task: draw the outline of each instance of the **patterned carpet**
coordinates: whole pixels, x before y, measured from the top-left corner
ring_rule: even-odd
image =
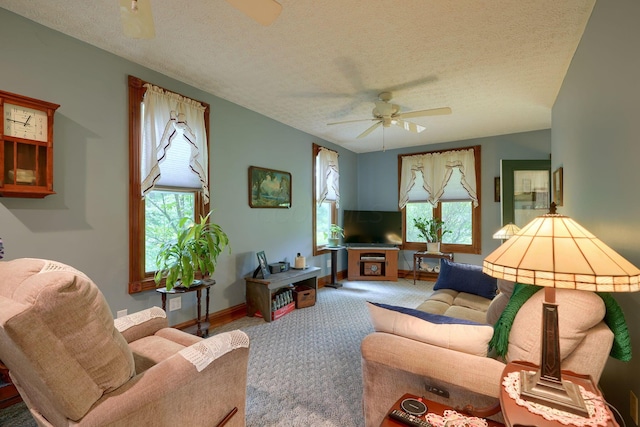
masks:
[[[360,427],[364,420],[352,417],[361,415],[362,385],[360,347],[361,340],[373,330],[365,302],[370,301],[415,308],[431,293],[433,283],[420,281],[413,287],[412,280],[401,279],[397,282],[344,282],[341,289],[320,288],[315,306],[296,310],[269,324],[258,318],[247,317],[213,330],[212,335],[231,329],[242,329],[250,336],[251,344],[247,390],[247,427],[283,427],[303,425],[333,427]],[[0,411],[0,426],[36,426],[23,404]]]

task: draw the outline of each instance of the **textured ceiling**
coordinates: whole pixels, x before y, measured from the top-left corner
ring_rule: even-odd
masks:
[[[308,133],[359,153],[387,149],[551,128],[551,109],[596,0],[366,0],[279,0],[284,9],[272,26],[264,27],[221,0],[151,0],[156,32],[155,40],[129,40],[122,33],[118,0],[0,0],[0,6],[20,15]],[[402,112],[450,106],[452,115],[416,118],[410,120],[427,128],[421,134],[413,134],[398,127],[379,128],[361,140],[355,138],[373,123],[364,122],[327,126],[329,122],[370,118],[379,92],[391,90]]]

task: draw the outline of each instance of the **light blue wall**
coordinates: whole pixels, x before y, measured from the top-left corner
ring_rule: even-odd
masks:
[[[99,285],[113,311],[127,309],[131,312],[160,303],[160,296],[153,291],[131,296],[127,293],[128,269],[128,166],[127,75],[133,75],[211,105],[211,193],[214,220],[224,228],[231,240],[233,254],[222,256],[215,276],[217,283],[212,290],[212,312],[241,304],[245,301],[243,276],[257,266],[255,251],[265,250],[269,261],[292,260],[298,252],[306,256],[310,264],[323,267],[322,274],[329,275],[325,260],[329,255],[311,258],[311,203],[312,142],[338,150],[340,154],[342,196],[347,200],[356,200],[357,156],[353,153],[182,83],[0,9],[0,40],[4,41],[1,48],[0,89],[60,104],[55,116],[54,189],[58,194],[41,199],[0,198],[0,234],[5,244],[6,259],[25,257],[49,258],[67,263],[85,272]],[[251,209],[248,205],[248,167],[252,165],[282,170],[292,173],[292,209]],[[195,317],[195,298],[190,295],[183,298],[183,309],[170,314],[170,323],[178,323]]]
[[[563,166],[564,184],[564,205],[558,212],[570,216],[634,264],[640,267],[640,199],[637,195],[640,182],[640,80],[640,25],[640,2],[624,0],[608,0],[597,2],[553,108],[552,145],[552,169]],[[640,395],[640,293],[615,295],[625,313],[635,353],[631,362],[626,363],[610,358],[601,381],[606,396],[625,416],[627,425],[633,425],[629,417],[629,389]]]
[[[481,265],[483,258],[497,248],[501,241],[491,239],[492,234],[501,227],[501,212],[500,203],[494,202],[494,178],[500,175],[500,160],[533,159],[550,159],[551,130],[536,131],[438,144],[361,154],[358,157],[358,207],[363,210],[398,210],[398,155],[479,145],[481,146],[482,170],[480,190],[482,226],[482,246],[480,255],[455,254],[456,261]],[[400,251],[399,269],[411,270],[413,266],[412,252]]]
[[[455,259],[477,264],[500,243],[490,237],[500,225],[500,204],[493,201],[493,178],[499,175],[499,159],[548,158],[550,150],[550,134],[548,130],[359,155],[301,132],[241,107],[0,9],[0,39],[12,41],[3,45],[3,62],[0,72],[1,89],[61,104],[55,118],[54,195],[40,200],[0,198],[0,235],[4,239],[7,258],[38,257],[59,260],[86,272],[97,282],[114,312],[126,308],[131,312],[159,303],[160,297],[152,291],[131,296],[127,293],[128,263],[128,160],[127,75],[133,75],[211,105],[211,189],[213,217],[230,235],[233,254],[221,257],[215,277],[217,282],[212,291],[212,311],[219,311],[245,302],[243,276],[256,266],[255,251],[265,250],[269,261],[290,260],[299,252],[306,256],[310,263],[322,267],[324,276],[329,274],[326,264],[327,255],[311,258],[311,144],[315,142],[337,150],[340,154],[342,209],[397,209],[397,154],[482,144],[483,241],[482,255],[461,255]],[[248,205],[247,168],[252,165],[292,172],[292,209],[251,209]],[[185,297],[182,310],[170,313],[170,323],[177,323],[193,318],[195,300]],[[410,254],[402,254],[400,268],[409,268]],[[346,270],[346,255],[344,251],[340,256],[338,269]]]

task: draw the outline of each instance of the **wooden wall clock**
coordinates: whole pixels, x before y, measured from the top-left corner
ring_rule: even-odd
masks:
[[[53,128],[54,114],[59,105],[7,92],[0,91],[0,115],[3,119],[0,131],[0,196],[11,197],[18,197],[41,198],[54,193],[53,188]]]

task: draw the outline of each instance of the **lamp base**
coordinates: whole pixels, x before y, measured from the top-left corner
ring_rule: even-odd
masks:
[[[541,376],[540,371],[533,372],[522,370],[520,380],[520,395],[522,399],[567,412],[584,417],[588,418],[589,414],[581,394],[578,386],[570,381],[550,379]]]

